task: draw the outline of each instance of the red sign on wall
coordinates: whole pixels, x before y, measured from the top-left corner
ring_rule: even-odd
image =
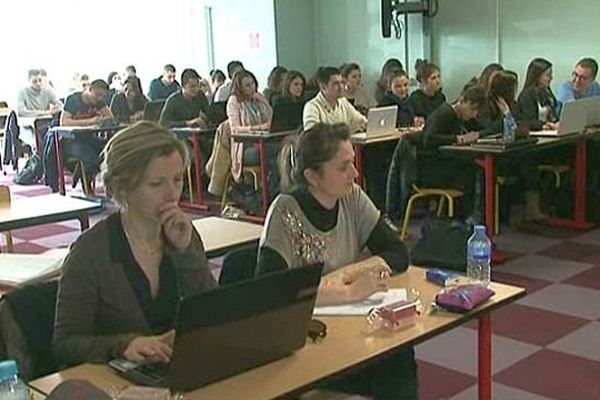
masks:
[[[254,49],[258,49],[260,47],[259,38],[259,34],[258,32],[254,32],[249,34],[249,47]]]

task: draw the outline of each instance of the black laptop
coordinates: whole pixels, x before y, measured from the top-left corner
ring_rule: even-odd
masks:
[[[305,102],[301,101],[302,102],[284,102],[273,105],[273,114],[270,132],[278,132],[292,130],[296,129],[302,126],[303,122],[303,110]]]
[[[322,272],[322,265],[318,264],[269,274],[239,283],[225,286],[181,300],[176,321],[176,333],[171,364],[138,364],[121,360],[110,361],[109,365],[137,384],[167,387],[174,391],[189,391],[252,368],[285,357],[304,346]]]

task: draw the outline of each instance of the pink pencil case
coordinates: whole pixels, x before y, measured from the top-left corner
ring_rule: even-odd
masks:
[[[493,296],[496,292],[484,286],[470,284],[453,287],[437,294],[435,300],[437,305],[449,311],[461,313],[469,312]]]

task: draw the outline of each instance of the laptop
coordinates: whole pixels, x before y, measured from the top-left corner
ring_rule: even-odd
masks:
[[[575,134],[582,132],[586,128],[587,111],[583,104],[579,101],[573,101],[564,103],[560,117],[560,122],[558,130],[553,130],[531,131],[530,136],[558,137]]]
[[[265,275],[235,284],[227,285],[211,291],[181,299],[175,324],[175,338],[171,364],[138,364],[121,360],[113,360],[108,364],[127,378],[138,384],[152,386],[167,387],[173,391],[189,391],[263,364],[285,357],[304,346],[322,272],[322,263]]]
[[[299,102],[288,102],[275,104],[273,107],[273,114],[270,131],[273,132],[278,132],[292,130],[296,129],[302,126],[303,122],[303,112],[305,101],[301,101]]]
[[[575,100],[575,102],[580,102],[586,110],[586,126],[590,127],[595,126],[600,126],[600,96],[595,96],[597,97],[592,97]]]
[[[353,135],[355,137],[361,139],[390,135],[396,131],[397,110],[398,106],[395,105],[394,106],[390,106],[374,108],[369,109],[367,119],[368,119],[366,132],[360,132]]]

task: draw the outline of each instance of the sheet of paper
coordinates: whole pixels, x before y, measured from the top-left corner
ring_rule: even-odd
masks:
[[[361,302],[332,306],[315,307],[313,314],[316,316],[366,316],[371,309],[388,305],[400,301],[407,300],[407,291],[403,288],[398,289],[390,289],[386,292],[379,292],[374,294],[367,299]]]

